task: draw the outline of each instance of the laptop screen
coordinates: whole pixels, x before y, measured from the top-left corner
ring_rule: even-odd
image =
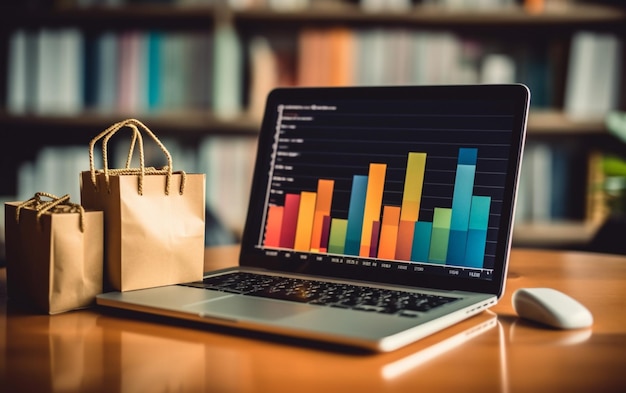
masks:
[[[510,245],[514,200],[525,133],[529,91],[522,85],[481,85],[477,86],[430,86],[323,88],[278,88],[269,95],[261,132],[247,221],[242,243],[241,265],[405,285],[498,293],[502,287]]]

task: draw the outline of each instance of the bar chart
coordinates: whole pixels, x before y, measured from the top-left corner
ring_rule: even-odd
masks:
[[[424,113],[390,104],[374,114],[367,113],[355,106],[325,105],[283,105],[278,108],[273,154],[269,161],[269,179],[266,195],[264,216],[258,242],[260,248],[382,261],[404,264],[456,267],[487,270],[492,268],[506,173],[511,118],[492,116],[487,110],[483,117],[476,115],[476,108],[460,108],[458,116],[435,116],[431,108],[424,108]]]
[[[334,179],[318,179],[317,190],[286,194],[284,206],[272,205],[269,210],[264,245],[268,247],[278,247],[307,252],[324,252],[382,259],[450,264],[473,267],[482,267],[484,256],[491,198],[487,196],[472,195],[477,156],[477,148],[460,148],[452,198],[452,207],[435,207],[432,222],[421,220],[419,215],[425,169],[428,156],[425,152],[409,152],[401,206],[382,205],[387,165],[380,163],[370,163],[367,176],[353,175],[347,218],[331,217]]]

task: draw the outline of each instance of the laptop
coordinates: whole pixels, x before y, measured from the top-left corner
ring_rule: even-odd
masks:
[[[515,201],[525,137],[530,98],[529,88],[521,84],[501,85],[309,87],[277,88],[269,93],[261,127],[247,215],[237,267],[206,273],[202,281],[132,291],[98,294],[97,305],[265,333],[380,352],[391,352],[495,306],[503,294],[511,244]]]

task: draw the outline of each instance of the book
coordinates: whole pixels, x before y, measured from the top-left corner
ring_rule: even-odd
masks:
[[[411,9],[412,4],[411,0],[360,0],[360,5],[363,10],[367,12],[372,12],[391,11],[400,12],[407,11]]]
[[[119,61],[119,42],[117,34],[111,31],[107,31],[100,34],[97,38],[96,49],[98,62],[97,66],[96,99],[95,108],[99,111],[107,113],[114,111],[117,105],[118,87],[118,77],[119,71],[118,67]]]
[[[226,118],[231,118],[240,114],[243,110],[243,46],[238,33],[232,25],[227,23],[222,23],[217,26],[215,31],[214,52],[213,95],[212,93],[213,111],[217,117]]]
[[[100,62],[98,47],[99,41],[99,37],[95,35],[87,35],[84,40],[83,59],[83,91],[82,100],[84,109],[89,110],[95,110],[97,107],[97,98],[99,86],[98,81]]]
[[[246,213],[252,177],[253,165],[256,147],[256,137],[236,137],[215,135],[204,138],[198,146],[198,171],[206,173],[206,196],[207,210],[212,211],[220,223],[235,233],[241,233]]]
[[[411,84],[411,78],[412,58],[411,54],[413,35],[408,29],[402,29],[400,28],[389,31],[387,50],[386,54],[387,64],[385,68],[387,73],[388,77],[385,83],[392,85],[402,85]]]
[[[35,83],[36,69],[35,68],[37,56],[36,49],[36,38],[33,33],[25,30],[16,30],[11,35],[9,39],[9,45],[7,71],[7,95],[6,99],[8,112],[15,114],[23,114],[32,109],[33,104],[32,100],[35,87]]]
[[[385,55],[385,49],[388,43],[386,30],[379,28],[374,28],[370,29],[365,29],[358,32],[358,39],[356,53],[355,72],[357,85],[378,85],[385,84],[385,78],[386,72],[385,67],[388,62]]]
[[[516,68],[514,60],[510,56],[499,53],[492,53],[486,55],[483,60],[481,69],[480,70],[480,82],[488,84],[505,84],[514,83],[516,79]]]
[[[189,82],[189,106],[194,109],[205,110],[213,106],[212,94],[213,90],[213,55],[214,45],[212,32],[206,31],[201,31],[203,32],[191,33],[190,38],[192,42],[189,51],[188,68]]]
[[[50,92],[51,96],[56,98],[58,105],[56,110],[65,114],[78,114],[83,110],[84,72],[84,37],[81,31],[76,28],[69,28],[65,29],[61,29],[58,33],[60,60],[56,77],[57,81],[58,90],[55,94]]]
[[[17,182],[17,194],[18,200],[27,200],[33,197],[36,192],[46,192],[58,196],[70,194],[71,201],[80,201],[80,189],[79,176],[80,172],[89,169],[89,156],[83,146],[44,146],[37,154],[34,160],[24,162],[18,167]]]
[[[354,72],[355,50],[355,41],[356,37],[351,29],[340,27],[336,27],[325,30],[325,38],[328,43],[326,47],[328,51],[327,60],[328,78],[327,85],[334,86],[346,86],[354,84],[353,76]]]
[[[36,113],[41,114],[55,112],[57,108],[56,95],[61,86],[58,84],[57,73],[62,61],[60,57],[60,44],[58,35],[55,31],[48,29],[41,29],[38,33],[36,62],[37,68],[35,79],[36,83],[35,96],[34,104]]]
[[[263,116],[267,94],[278,85],[278,66],[276,57],[268,39],[262,36],[253,37],[249,45],[249,54],[251,69],[250,74],[248,108],[248,113],[251,117],[260,121]]]
[[[567,115],[572,119],[601,118],[612,110],[617,108],[620,82],[621,56],[621,43],[617,37],[608,33],[599,33],[586,31],[576,32],[572,39],[565,90],[564,109]]]
[[[146,33],[138,30],[123,31],[119,36],[118,57],[117,105],[116,110],[120,113],[125,114],[146,112],[147,108],[147,78]]]
[[[327,84],[327,79],[328,53],[325,47],[326,44],[322,30],[318,28],[303,28],[298,35],[297,71],[297,80],[296,84],[300,86],[323,86]]]
[[[162,48],[162,33],[158,31],[150,31],[147,33],[146,44],[146,69],[147,75],[146,79],[147,99],[147,103],[146,108],[148,112],[152,112],[157,111],[162,108],[162,97],[163,93],[161,84],[162,62],[161,52]]]
[[[83,109],[83,50],[82,35],[78,29],[69,28],[56,30],[44,28],[38,32],[36,66],[36,88],[34,104],[35,112],[42,114],[75,114]]]
[[[417,31],[412,33],[412,43],[410,52],[411,56],[411,63],[410,80],[412,84],[420,85],[420,84],[429,84],[428,73],[429,63],[428,61],[430,50],[429,51],[430,43],[430,37],[433,33],[422,31]]]

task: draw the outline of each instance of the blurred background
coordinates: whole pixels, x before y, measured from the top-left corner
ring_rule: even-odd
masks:
[[[0,201],[28,200],[39,190],[59,195],[70,194],[73,202],[80,202],[78,173],[89,168],[88,141],[112,124],[129,117],[139,118],[155,132],[171,153],[175,170],[207,173],[207,245],[237,243],[245,218],[253,162],[265,96],[275,86],[525,83],[532,90],[531,113],[517,207],[513,246],[583,250],[626,254],[626,87],[625,69],[626,5],[621,1],[535,0],[27,0],[0,6]],[[123,167],[129,147],[122,136],[110,147],[111,167]],[[148,147],[148,162],[162,165],[161,151]],[[4,238],[4,216],[0,223],[0,245]]]

